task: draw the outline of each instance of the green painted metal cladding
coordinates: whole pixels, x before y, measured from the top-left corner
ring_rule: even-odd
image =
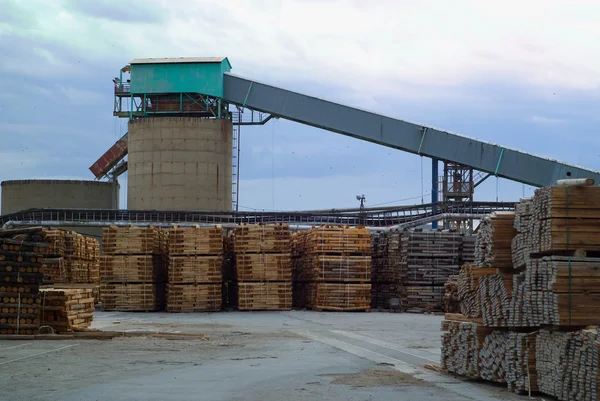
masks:
[[[181,93],[199,93],[220,98],[223,97],[223,73],[231,71],[231,65],[225,57],[222,62],[179,63],[131,64],[131,90],[132,94]]]

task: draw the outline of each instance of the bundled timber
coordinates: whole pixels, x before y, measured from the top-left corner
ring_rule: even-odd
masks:
[[[482,320],[485,326],[496,327],[505,327],[509,325],[510,301],[512,295],[513,285],[513,279],[512,274],[492,274],[482,277],[479,281],[479,289]]]
[[[549,329],[540,330],[536,342],[536,362],[538,386],[540,391],[555,397],[560,400],[577,400],[590,401],[598,399],[599,367],[600,337],[597,327],[573,332],[554,331]]]
[[[236,283],[237,301],[238,310],[250,311],[251,310],[290,310],[292,305],[292,286],[291,282],[240,282]]]
[[[350,255],[370,255],[371,249],[370,231],[364,227],[330,226],[318,226],[304,232],[300,242],[306,253],[327,254],[338,254],[342,253]]]
[[[370,311],[371,291],[371,284],[357,284],[335,283],[311,283],[306,287],[309,294],[309,307],[315,310],[322,311]]]
[[[72,231],[68,231],[53,229],[43,229],[43,237],[49,241],[49,245],[45,261],[46,268],[45,283],[50,284],[85,283],[99,283],[99,267],[98,263],[99,251],[99,243],[96,239],[82,235]]]
[[[291,256],[289,252],[280,254],[266,253],[251,254],[249,253],[237,254],[235,267],[237,279],[239,281],[291,281],[292,277]]]
[[[6,334],[29,335],[38,333],[41,316],[41,301],[39,289],[44,277],[45,266],[44,259],[49,249],[49,245],[45,240],[42,230],[38,228],[34,229],[25,229],[1,231],[0,240],[0,334]]]
[[[377,308],[386,309],[390,308],[390,300],[394,298],[397,299],[402,299],[403,295],[403,283],[406,275],[403,270],[404,266],[402,263],[402,244],[403,233],[396,230],[381,232],[373,232],[371,235],[372,251],[371,266],[371,308]]]
[[[233,244],[235,253],[281,253],[290,252],[290,234],[289,225],[285,224],[270,225],[262,224],[245,224],[236,226],[234,230]]]
[[[533,218],[533,199],[529,198],[520,200],[522,201],[516,205],[514,227],[517,232],[511,243],[512,259],[514,269],[519,270],[525,268],[530,259],[530,255],[533,251],[534,226],[535,222]]]
[[[106,283],[144,283],[161,282],[165,280],[166,269],[166,265],[164,257],[159,255],[108,255],[100,257],[100,270],[101,280]]]
[[[462,237],[459,233],[444,231],[424,231],[416,230],[405,233],[402,242],[402,270],[405,274],[404,282],[406,291],[402,299],[404,306],[410,309],[437,310],[443,309],[445,291],[444,286],[449,277],[458,274],[461,259]]]
[[[221,255],[223,251],[224,230],[219,226],[211,227],[175,227],[168,229],[168,251],[169,255]]]
[[[166,292],[166,312],[197,312],[220,311],[222,303],[222,293],[221,282],[211,284],[168,284]]]
[[[94,299],[91,289],[41,289],[42,306],[42,311],[41,326],[50,326],[54,331],[58,333],[85,329],[90,326],[93,320],[94,309]]]
[[[477,239],[477,235],[463,235],[462,240],[461,257],[460,264],[475,264],[475,252]]]
[[[463,376],[473,378],[480,378],[479,359],[479,355],[487,335],[491,333],[492,329],[473,322],[467,322],[444,320],[442,323],[442,351],[441,362],[443,370]]]
[[[109,255],[160,254],[164,253],[166,246],[166,236],[160,228],[154,227],[140,227],[132,226],[122,227],[112,226],[104,228],[102,241],[103,253]]]
[[[448,279],[444,286],[445,293],[444,296],[444,311],[447,313],[460,313],[460,301],[458,293],[458,275],[451,275]]]
[[[505,377],[509,390],[518,393],[532,393],[538,391],[538,384],[536,362],[536,344],[537,332],[529,333],[507,332],[508,336],[505,361],[506,373]]]
[[[392,299],[401,299],[404,293],[404,289],[401,283],[389,283],[373,282],[371,285],[371,308],[390,309],[390,303]]]
[[[46,253],[47,256],[57,258],[65,256],[66,244],[65,238],[66,231],[57,229],[44,229],[43,232],[45,240],[48,242],[48,249]]]
[[[222,280],[222,273],[223,255],[212,255],[210,256],[170,256],[168,267],[168,282],[171,284],[188,284],[211,283],[220,283]]]
[[[371,281],[371,257],[367,255],[361,256],[355,255],[308,254],[298,262],[297,269],[297,279],[304,281],[346,282],[364,282],[366,283]]]
[[[475,262],[478,267],[494,267],[501,270],[513,270],[511,245],[516,233],[514,226],[515,212],[511,212],[497,211],[484,218],[481,222],[477,235],[475,251]]]
[[[492,268],[476,268],[475,266],[466,264],[462,267],[458,276],[458,293],[460,309],[461,313],[468,317],[478,318],[481,317],[481,298],[479,286],[481,278],[496,273],[496,269]]]
[[[506,383],[507,362],[506,357],[509,335],[509,333],[505,331],[495,330],[486,336],[480,351],[479,352],[479,368],[480,376],[482,379],[499,383]]]
[[[151,283],[140,283],[136,284],[122,283],[101,283],[100,288],[103,311],[155,311],[159,310],[163,307],[164,299],[164,288],[157,284]]]

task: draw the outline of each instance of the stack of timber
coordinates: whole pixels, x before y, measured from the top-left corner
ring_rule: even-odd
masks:
[[[56,229],[43,229],[44,238],[49,242],[48,252],[44,260],[45,268],[44,284],[47,286],[51,285],[63,288],[87,288],[92,290],[94,297],[98,301],[100,275],[99,268],[99,243],[96,239],[79,234],[75,232]]]
[[[160,228],[152,227],[136,227],[132,226],[120,227],[112,226],[104,229],[102,246],[104,254],[100,259],[100,277],[101,281],[100,292],[102,306],[105,311],[154,311],[162,309],[164,303],[166,274],[168,260],[164,255],[166,248],[166,236]]]
[[[166,297],[166,312],[190,312],[217,311],[221,309],[223,299],[222,295],[224,236],[224,230],[219,226],[213,227],[175,227],[168,230],[168,251],[169,255],[168,276],[168,281]]]
[[[295,292],[302,301],[300,306],[322,311],[370,311],[371,303],[371,240],[369,230],[363,227],[320,226],[297,234],[294,241]]]
[[[39,290],[44,278],[44,266],[43,261],[49,245],[46,241],[40,228],[25,229],[0,231],[0,334],[37,334],[39,329],[41,314],[41,301]]]
[[[513,268],[516,270],[523,270],[529,261],[532,250],[534,227],[535,223],[533,219],[533,198],[526,198],[521,200],[521,202],[517,204],[515,211],[514,227],[516,231],[516,234],[511,243]]]
[[[290,310],[292,305],[292,276],[291,253],[291,237],[289,225],[285,224],[270,225],[260,224],[244,224],[235,227],[233,236],[235,287],[234,302],[239,310]]]
[[[91,324],[93,320],[94,310],[94,299],[91,289],[41,289],[42,309],[41,326],[50,326],[54,332],[58,333],[81,330],[88,328]]]
[[[538,391],[538,385],[536,361],[536,345],[537,333],[522,333],[510,331],[508,335],[505,360],[506,374],[506,380],[509,390],[518,393],[530,393]]]
[[[503,271],[513,271],[511,244],[516,234],[516,230],[514,228],[515,212],[497,211],[487,216],[481,221],[476,241],[475,254],[475,264],[479,267],[493,267]]]
[[[536,350],[536,363],[539,391],[555,397],[560,400],[579,400],[590,401],[598,399],[600,377],[598,356],[600,352],[600,334],[597,327],[570,332],[548,329],[541,329],[537,337]]]
[[[460,313],[460,301],[458,293],[458,281],[459,275],[453,275],[449,277],[444,286],[445,290],[444,301],[444,311],[447,313]]]
[[[463,235],[461,245],[462,243],[461,254],[461,264],[475,264],[475,252],[477,239],[477,235]]]
[[[445,291],[444,286],[449,277],[459,273],[461,258],[462,236],[456,232],[438,231],[424,231],[416,230],[406,233],[403,242],[403,269],[406,273],[406,285],[402,303],[410,311],[420,311],[443,310],[444,297]]]
[[[405,266],[402,262],[402,243],[403,233],[396,230],[372,233],[372,250],[371,281],[372,286],[371,295],[371,304],[372,308],[386,309],[390,308],[390,300],[394,298],[401,299],[403,295],[404,281],[406,277],[406,272],[402,270]]]
[[[507,369],[506,364],[506,352],[508,344],[508,332],[499,330],[495,330],[488,334],[485,338],[479,354],[479,366],[480,376],[482,379],[499,383],[506,383],[506,373]]]
[[[485,327],[480,324],[468,321],[443,320],[442,325],[442,351],[441,362],[443,370],[463,376],[473,378],[480,378],[480,372],[479,355],[484,343],[486,336],[492,332],[492,329]]]

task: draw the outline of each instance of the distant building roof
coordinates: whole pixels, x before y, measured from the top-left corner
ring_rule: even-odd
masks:
[[[226,60],[228,64],[229,62],[226,57],[181,57],[177,58],[153,58],[135,59],[130,62],[130,64],[162,64],[185,63],[220,63]]]

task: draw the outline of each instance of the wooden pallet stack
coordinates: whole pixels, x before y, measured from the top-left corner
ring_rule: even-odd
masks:
[[[289,226],[285,224],[268,225],[264,224],[244,224],[235,227],[233,237],[235,286],[235,295],[234,300],[239,310],[290,310],[292,305],[292,277],[291,254],[291,238]]]
[[[297,257],[295,263],[296,291],[304,302],[302,306],[321,311],[370,311],[371,303],[371,240],[369,230],[363,227],[321,226],[299,233],[296,239],[294,253]]]
[[[222,284],[223,276],[222,272],[224,244],[224,232],[221,226],[209,227],[196,227],[173,227],[168,230],[168,252],[169,256],[168,275],[168,281],[166,293],[166,312],[190,312],[217,311],[221,309],[222,303]]]
[[[371,304],[372,308],[388,309],[392,298],[402,299],[403,293],[404,282],[406,274],[402,269],[406,266],[402,263],[402,243],[403,233],[396,230],[380,232],[372,233],[372,251],[371,282],[372,286],[371,295]]]
[[[120,227],[112,226],[104,229],[102,246],[104,255],[100,257],[100,277],[101,281],[100,294],[103,309],[107,311],[154,311],[162,309],[165,296],[165,285],[168,260],[165,256],[167,240],[162,229],[155,227],[138,227],[132,226]]]
[[[40,229],[0,230],[0,334],[37,334],[39,329],[41,313],[41,298],[39,292],[39,288],[44,278],[44,266],[43,262],[49,245]]]
[[[406,273],[406,285],[402,303],[410,311],[443,310],[444,297],[445,291],[444,285],[448,278],[459,273],[461,256],[462,236],[458,233],[443,231],[424,231],[415,230],[406,233],[403,242],[403,269]]]
[[[92,289],[53,289],[40,289],[42,301],[41,326],[48,326],[52,328],[54,332],[59,333],[81,330],[88,328],[92,323],[95,309]]]

